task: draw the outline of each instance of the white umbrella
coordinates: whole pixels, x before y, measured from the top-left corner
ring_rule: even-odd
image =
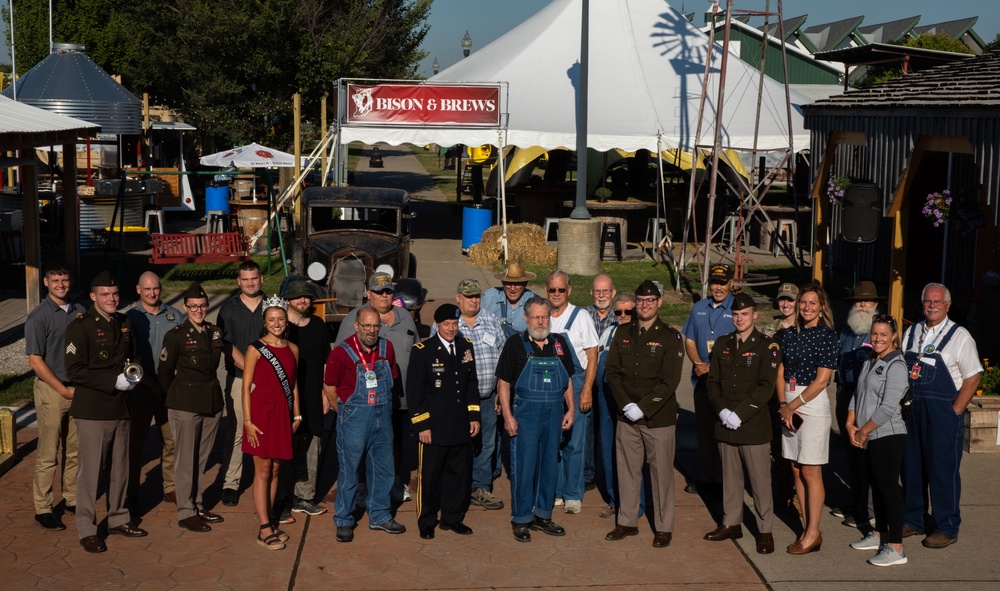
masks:
[[[200,163],[205,166],[250,168],[293,167],[295,162],[294,155],[254,143],[205,156],[200,158]]]

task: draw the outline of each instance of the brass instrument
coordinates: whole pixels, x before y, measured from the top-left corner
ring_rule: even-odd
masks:
[[[126,378],[129,383],[135,384],[141,381],[144,372],[142,366],[136,362],[132,362],[127,358],[123,372]]]

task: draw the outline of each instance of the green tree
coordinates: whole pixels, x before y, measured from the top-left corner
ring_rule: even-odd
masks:
[[[942,32],[936,33],[925,33],[913,38],[908,38],[902,45],[909,47],[968,54],[974,53],[970,48],[960,41],[952,38]]]
[[[990,52],[1000,50],[1000,33],[998,33],[994,39],[994,40],[987,44],[984,48],[986,52]]]

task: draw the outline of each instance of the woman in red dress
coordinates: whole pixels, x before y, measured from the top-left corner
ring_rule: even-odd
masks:
[[[288,537],[272,520],[271,513],[277,490],[280,462],[292,459],[292,435],[301,423],[296,373],[299,349],[285,338],[287,322],[287,301],[275,296],[264,300],[263,311],[266,335],[251,344],[245,354],[242,398],[245,411],[243,452],[253,456],[255,470],[252,492],[260,529],[256,542],[270,551],[284,549]]]

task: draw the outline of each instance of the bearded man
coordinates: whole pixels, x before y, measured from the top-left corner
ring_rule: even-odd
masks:
[[[836,376],[837,383],[836,408],[838,422],[848,461],[848,478],[852,495],[851,505],[843,510],[844,525],[861,529],[866,533],[871,530],[870,519],[873,515],[870,487],[866,475],[861,449],[851,445],[845,429],[849,403],[855,393],[858,374],[872,349],[870,334],[873,319],[880,298],[873,282],[860,280],[847,300],[851,305],[846,322],[840,333],[840,343]]]

